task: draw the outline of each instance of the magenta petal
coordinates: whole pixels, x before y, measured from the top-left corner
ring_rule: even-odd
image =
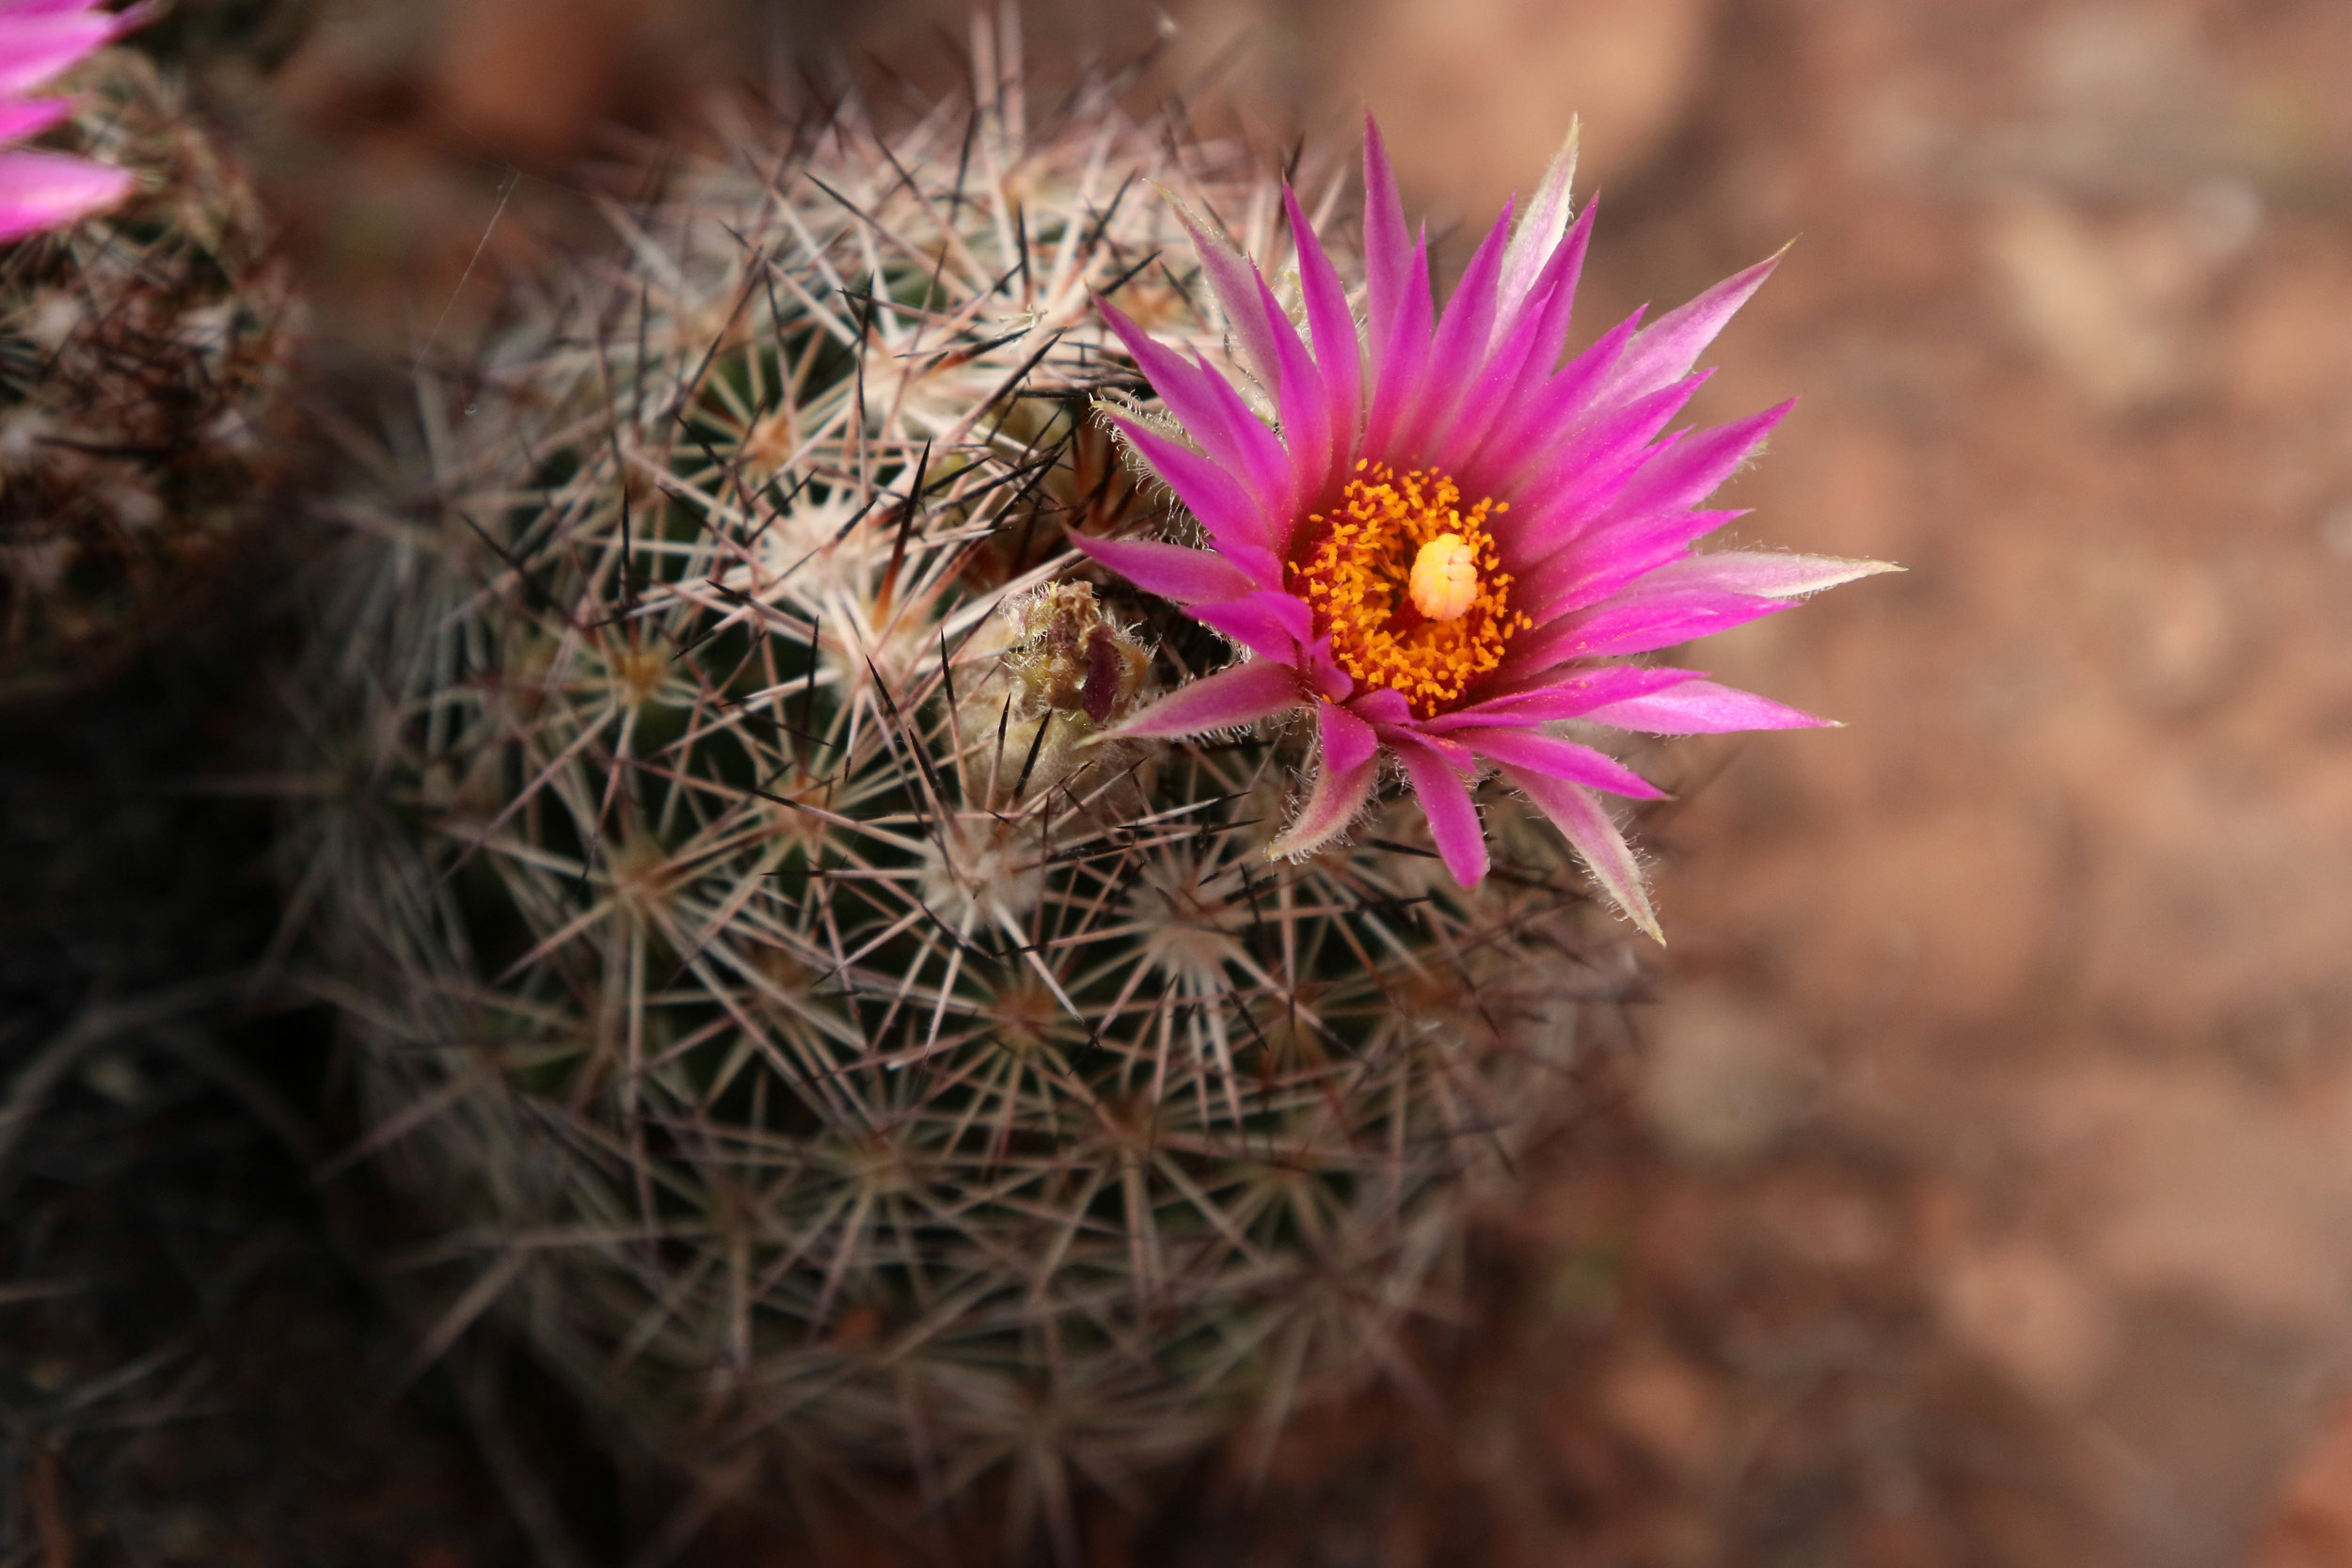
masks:
[[[1478,771],[1478,762],[1475,754],[1456,737],[1430,733],[1421,722],[1409,721],[1402,725],[1378,724],[1376,731],[1384,744],[1393,747],[1415,743],[1425,748],[1466,782],[1475,781]]]
[[[1536,361],[1534,374],[1548,377],[1560,368],[1559,359],[1565,351],[1566,335],[1597,209],[1597,199],[1589,203],[1559,243],[1538,277],[1527,298],[1540,301],[1538,337],[1544,351]]]
[[[1641,397],[1686,375],[1705,349],[1772,273],[1780,258],[1778,254],[1720,283],[1658,321],[1637,337],[1619,363],[1607,387],[1608,395],[1620,399]]]
[[[1299,858],[1312,851],[1344,830],[1365,807],[1379,771],[1376,753],[1347,769],[1336,769],[1327,765],[1319,769],[1307,800],[1287,829],[1266,847],[1268,858]]]
[[[1233,544],[1267,548],[1271,543],[1265,513],[1232,474],[1210,460],[1134,421],[1114,415],[1111,421],[1126,436],[1152,468],[1170,488],[1221,546]]]
[[[1432,361],[1435,371],[1450,382],[1460,378],[1485,352],[1492,337],[1497,311],[1502,253],[1506,245],[1517,201],[1508,198],[1499,217],[1467,266],[1440,319],[1435,340],[1440,351]]]
[[[1409,702],[1400,693],[1388,688],[1370,688],[1351,699],[1348,705],[1359,716],[1376,725],[1392,726],[1407,724],[1411,718]]]
[[[0,0],[0,20],[38,16],[51,16],[99,11],[103,14],[103,0]],[[117,31],[125,31],[148,19],[145,7],[134,7],[119,12],[111,13]]]
[[[1373,353],[1373,372],[1379,377],[1387,355],[1389,329],[1401,311],[1407,286],[1411,250],[1400,196],[1377,126],[1367,115],[1363,148],[1364,242],[1367,280],[1368,338]],[[1420,291],[1426,295],[1425,276]]]
[[[1698,588],[1776,597],[1798,597],[1865,577],[1901,569],[1887,562],[1771,552],[1723,551],[1686,557],[1661,566],[1649,575],[1649,585],[1659,588]]]
[[[1374,757],[1379,747],[1374,726],[1337,704],[1318,704],[1317,712],[1324,767],[1346,773]]]
[[[1565,613],[1597,604],[1641,579],[1646,588],[1659,587],[1656,573],[1677,562],[1692,542],[1743,515],[1740,510],[1671,512],[1663,515],[1599,526],[1521,576],[1512,588],[1512,605],[1540,625]]]
[[[1290,487],[1289,461],[1279,441],[1216,372],[1191,363],[1153,341],[1115,307],[1098,299],[1097,308],[1121,340],[1152,388],[1197,445],[1212,459],[1237,478],[1261,507],[1270,512],[1282,505]]]
[[[1416,243],[1405,285],[1394,315],[1386,319],[1375,317],[1367,323],[1367,332],[1376,350],[1374,358],[1374,382],[1370,391],[1364,445],[1375,454],[1389,448],[1400,429],[1409,422],[1422,393],[1429,353],[1432,310],[1425,234]]]
[[[1279,372],[1269,323],[1259,303],[1256,272],[1248,260],[1196,221],[1180,204],[1175,212],[1195,245],[1203,272],[1251,371],[1269,387],[1277,385]]]
[[[1424,378],[1424,392],[1396,438],[1407,451],[1427,451],[1432,437],[1441,434],[1452,439],[1454,417],[1465,395],[1474,388],[1476,374],[1487,358],[1497,309],[1497,294],[1502,254],[1507,239],[1514,204],[1506,200],[1502,214],[1470,262],[1438,323]]]
[[[1280,369],[1277,404],[1289,461],[1289,481],[1282,508],[1283,515],[1295,516],[1308,512],[1321,496],[1330,476],[1332,431],[1327,393],[1322,375],[1295,329],[1261,278],[1258,284],[1263,305],[1271,323],[1273,348]]]
[[[1521,310],[1544,292],[1540,277],[1557,258],[1563,234],[1571,217],[1570,189],[1577,162],[1579,135],[1573,129],[1548,166],[1503,256],[1500,287],[1501,313],[1498,325],[1512,325]]]
[[[1303,684],[1316,695],[1335,703],[1348,701],[1355,690],[1354,681],[1338,663],[1332,654],[1330,638],[1327,634],[1304,645],[1298,663]]]
[[[1475,704],[1422,722],[1418,727],[1425,736],[1484,726],[1527,725],[1581,718],[1600,707],[1655,692],[1697,678],[1696,673],[1669,667],[1617,664],[1580,668],[1550,683]]]
[[[1468,786],[1435,746],[1394,734],[1388,738],[1403,765],[1432,832],[1438,852],[1456,881],[1465,888],[1477,886],[1489,868],[1489,854],[1483,828]]]
[[[1191,681],[1118,727],[1113,734],[1132,737],[1176,737],[1247,725],[1298,705],[1304,700],[1295,671],[1273,659],[1253,659]]]
[[[1577,537],[1606,510],[1628,477],[1657,457],[1648,444],[1704,383],[1703,373],[1614,409],[1546,450],[1546,467],[1532,479],[1513,486],[1514,492],[1533,498],[1516,509],[1508,533],[1497,535],[1506,568],[1520,572]]]
[[[0,154],[0,242],[12,241],[40,230],[59,227],[113,205],[128,194],[135,183],[129,173],[61,154],[28,151]]]
[[[1559,370],[1527,391],[1519,405],[1507,409],[1487,433],[1478,451],[1466,459],[1459,477],[1471,494],[1521,492],[1529,476],[1554,457],[1556,449],[1587,417],[1597,390],[1640,324],[1639,309]]]
[[[1591,227],[1592,208],[1587,210],[1539,276],[1522,316],[1515,322],[1499,319],[1497,339],[1473,385],[1464,396],[1447,436],[1447,461],[1467,473],[1495,425],[1529,404],[1553,376],[1565,333]]]
[[[1336,270],[1306,218],[1294,193],[1285,183],[1284,198],[1296,249],[1304,298],[1316,357],[1326,385],[1337,464],[1351,462],[1361,412],[1362,351],[1360,336]]]
[[[122,29],[117,18],[103,12],[72,12],[61,10],[0,13],[0,94],[13,96],[37,87],[104,44]]]
[[[1541,330],[1540,309],[1518,325],[1494,345],[1449,414],[1438,427],[1438,439],[1433,445],[1432,459],[1450,472],[1467,467],[1466,459],[1477,452],[1486,433],[1515,400],[1515,392],[1538,348]]]
[[[0,102],[0,142],[10,141],[34,135],[59,121],[71,112],[73,106],[71,100],[50,99],[46,100],[28,100],[11,103]]]
[[[1611,510],[1624,515],[1642,515],[1696,506],[1726,480],[1794,405],[1794,398],[1751,417],[1688,436],[1671,453],[1645,466],[1627,484]]]
[[[1503,775],[1534,802],[1575,847],[1604,892],[1645,933],[1662,943],[1662,933],[1648,900],[1638,865],[1623,835],[1595,795],[1575,784],[1505,767]]]
[[[1574,431],[1571,449],[1549,453],[1548,462],[1536,471],[1535,488],[1543,494],[1542,512],[1597,513],[1613,500],[1631,475],[1660,461],[1669,448],[1651,444],[1715,372],[1710,370],[1697,372],[1645,396],[1608,408]],[[1687,437],[1687,432],[1677,432],[1666,439],[1677,447]]]
[[[1521,772],[1535,773],[1634,799],[1663,800],[1665,794],[1621,763],[1595,750],[1530,728],[1463,729],[1452,736],[1478,753]]]
[[[1229,542],[1216,545],[1215,551],[1245,575],[1255,585],[1269,587],[1279,583],[1283,575],[1282,561],[1272,550],[1257,546]]]
[[[1158,542],[1094,538],[1073,534],[1071,542],[1078,549],[1143,590],[1180,604],[1244,597],[1261,586],[1236,565],[1215,552]]]
[[[1512,654],[1531,668],[1541,668],[1568,659],[1616,657],[1652,651],[1726,630],[1790,606],[1790,601],[1692,590],[1645,594],[1638,588],[1621,598],[1566,617],[1515,639]]]
[[[1666,689],[1625,699],[1591,709],[1584,717],[1593,722],[1635,732],[1662,735],[1694,735],[1828,726],[1831,721],[1751,693],[1693,678]]]
[[[1299,657],[1299,647],[1311,640],[1311,612],[1306,604],[1294,596],[1275,592],[1261,592],[1237,599],[1187,606],[1184,613],[1265,657],[1295,663]]]

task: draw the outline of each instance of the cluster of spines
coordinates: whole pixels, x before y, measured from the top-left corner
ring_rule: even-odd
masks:
[[[1174,317],[1196,292],[1134,183],[1168,176],[1150,130],[1093,105],[1050,137],[1027,136],[1018,88],[983,59],[978,107],[884,139],[848,116],[780,175],[771,159],[681,175],[677,199],[626,218],[626,263],[491,355],[481,382],[427,411],[436,468],[406,520],[353,497],[364,531],[321,700],[363,753],[341,758],[342,795],[314,811],[304,894],[338,925],[335,961],[373,978],[353,1000],[388,1152],[468,1223],[411,1259],[460,1270],[444,1327],[501,1306],[584,1384],[691,1425],[711,1451],[753,1440],[914,1469],[936,1493],[1009,1466],[1019,1498],[1054,1512],[1073,1466],[1110,1484],[1249,1413],[1264,1420],[1381,1354],[1457,1240],[1461,1180],[1523,1136],[1570,1046],[1540,1015],[1576,921],[1557,863],[1472,896],[1440,890],[1406,822],[1301,867],[1265,863],[1296,761],[1280,735],[1149,751],[1105,737],[1156,651],[1168,678],[1229,656],[1168,614],[1105,602],[1073,575],[1059,540],[1136,498],[1086,412],[1094,392],[1133,381],[1090,315],[1089,293],[1159,272]]]

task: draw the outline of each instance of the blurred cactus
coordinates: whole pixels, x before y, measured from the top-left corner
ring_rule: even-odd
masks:
[[[1091,308],[1097,291],[1218,357],[1181,226],[1152,182],[1270,242],[1279,192],[1244,152],[1127,117],[1110,82],[1083,87],[1048,124],[1028,124],[1011,40],[978,29],[977,95],[885,132],[851,106],[800,138],[747,125],[731,158],[672,166],[662,198],[614,218],[623,242],[494,341],[469,380],[429,388],[416,440],[378,454],[320,614],[310,768],[323,782],[294,840],[298,923],[315,927],[349,1018],[380,1152],[446,1229],[412,1259],[451,1274],[444,1337],[494,1306],[584,1389],[671,1451],[877,1465],[911,1473],[937,1498],[988,1473],[1010,1477],[1014,1519],[1064,1518],[1073,1469],[1104,1485],[1393,1362],[1396,1333],[1457,1261],[1467,1202],[1562,1102],[1578,999],[1616,985],[1614,962],[1584,938],[1565,848],[1497,804],[1498,876],[1466,893],[1440,873],[1410,803],[1304,866],[1266,861],[1294,790],[1301,736],[1268,732],[1175,746],[1103,737],[1152,687],[1231,658],[1212,633],[1126,598],[1064,548],[1068,531],[1164,522],[1168,502],[1127,477],[1091,411],[1098,395],[1150,396]]]
[[[67,230],[25,240],[0,253],[0,703],[54,694],[103,677],[219,589],[225,570],[251,543],[272,464],[270,434],[281,416],[294,313],[289,278],[271,254],[268,227],[242,173],[186,106],[179,85],[142,55],[116,49],[93,57],[66,81],[81,99],[62,134],[72,149],[139,174],[140,185],[119,208]]]

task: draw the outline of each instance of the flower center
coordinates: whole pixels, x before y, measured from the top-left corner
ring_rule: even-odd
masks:
[[[1328,631],[1338,664],[1359,682],[1400,691],[1421,718],[1431,718],[1500,665],[1508,638],[1534,623],[1507,607],[1512,578],[1502,571],[1486,520],[1508,510],[1508,503],[1482,499],[1465,511],[1456,482],[1439,471],[1415,470],[1400,475],[1385,465],[1360,461],[1333,511],[1310,515],[1304,552],[1288,564],[1294,587],[1313,609],[1318,632]]]
[[[1415,608],[1429,620],[1443,623],[1456,622],[1466,615],[1477,597],[1478,578],[1474,550],[1458,534],[1445,533],[1422,546],[1416,556],[1408,582],[1410,597]]]

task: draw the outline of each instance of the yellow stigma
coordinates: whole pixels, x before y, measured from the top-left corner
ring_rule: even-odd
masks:
[[[1415,558],[1409,579],[1410,599],[1417,610],[1431,622],[1452,623],[1467,614],[1476,598],[1478,586],[1475,553],[1458,534],[1448,532],[1422,546]]]
[[[1329,631],[1335,658],[1354,680],[1405,694],[1418,717],[1429,718],[1459,700],[1473,683],[1500,666],[1508,638],[1534,623],[1507,607],[1512,578],[1502,570],[1486,520],[1508,510],[1507,504],[1483,499],[1465,510],[1456,482],[1442,472],[1417,470],[1399,475],[1386,466],[1359,461],[1335,509],[1310,516],[1288,569],[1294,587],[1313,610],[1318,631]]]

